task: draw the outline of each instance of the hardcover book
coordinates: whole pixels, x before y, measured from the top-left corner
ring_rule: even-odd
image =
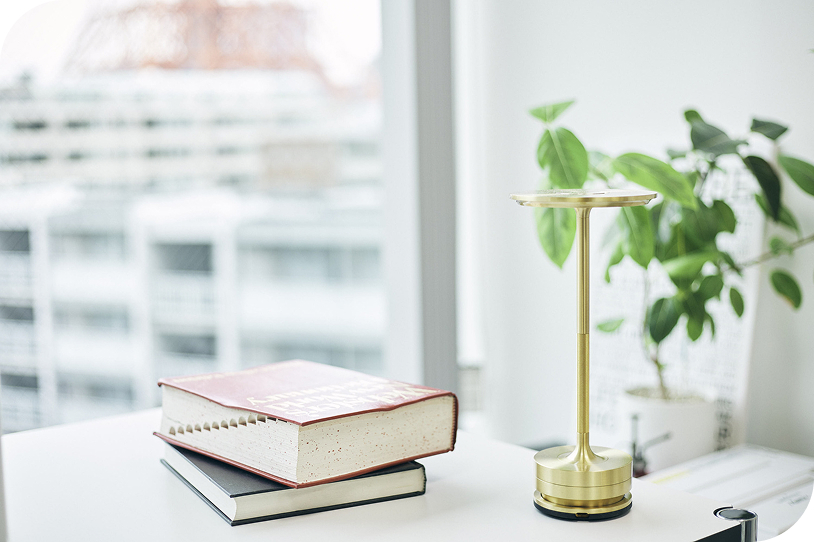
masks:
[[[346,369],[299,360],[294,360],[231,373],[218,373],[162,379],[163,413],[160,431],[155,434],[169,443],[199,452],[291,487],[303,487],[348,478],[386,466],[453,450],[457,421],[457,399],[451,392],[370,376]]]
[[[306,488],[295,489],[281,484],[194,452],[167,444],[162,463],[226,521],[231,525],[238,525],[409,497],[425,494],[426,480],[423,466],[413,461],[370,472],[350,479]]]

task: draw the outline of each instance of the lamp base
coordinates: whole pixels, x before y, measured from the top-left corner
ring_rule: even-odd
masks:
[[[550,516],[562,519],[595,521],[615,518],[625,515],[632,505],[631,487],[632,483],[632,459],[630,455],[620,450],[602,447],[591,448],[587,442],[587,434],[578,435],[579,441],[576,446],[563,446],[546,449],[539,452],[534,457],[537,471],[535,504],[540,511]]]
[[[578,521],[601,521],[619,518],[627,514],[632,509],[632,495],[629,493],[625,494],[619,502],[604,506],[598,507],[566,506],[553,503],[547,500],[539,491],[534,491],[534,505],[540,512],[548,516],[563,520]]]

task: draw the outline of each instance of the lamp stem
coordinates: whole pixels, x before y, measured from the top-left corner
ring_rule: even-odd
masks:
[[[568,461],[573,464],[581,471],[589,470],[591,466],[598,458],[591,449],[589,441],[589,391],[590,301],[590,263],[589,222],[590,208],[576,207],[577,273],[577,441],[575,448],[568,456]]]
[[[577,285],[577,319],[577,421],[578,443],[583,443],[588,448],[589,418],[589,358],[590,336],[590,229],[589,224],[590,208],[576,208],[577,266],[578,270]]]

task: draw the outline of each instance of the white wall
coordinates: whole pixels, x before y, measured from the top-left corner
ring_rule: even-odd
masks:
[[[675,2],[577,0],[568,2],[469,0],[455,4],[468,31],[459,35],[459,113],[470,118],[461,146],[472,162],[462,182],[469,184],[475,211],[464,233],[478,246],[478,290],[482,295],[486,407],[492,435],[520,443],[572,438],[574,404],[575,269],[572,256],[561,273],[543,256],[535,238],[532,213],[509,202],[509,192],[534,188],[540,176],[534,157],[541,126],[526,111],[541,103],[576,98],[579,102],[562,119],[589,147],[614,152],[633,150],[661,154],[667,146],[687,146],[687,128],[681,113],[688,106],[696,107],[710,121],[736,134],[746,133],[752,115],[788,122],[792,128],[785,144],[789,152],[814,161],[814,59],[811,29],[814,18],[814,3],[803,0],[779,2],[694,0]],[[766,276],[761,281],[758,307],[753,350],[748,439],[754,442],[814,455],[814,345],[814,249],[812,245],[796,256],[791,266],[803,284],[804,307],[795,314],[771,293]],[[807,232],[814,232],[814,200],[802,198],[796,187],[783,196]],[[593,232],[604,231],[602,216],[594,212]]]

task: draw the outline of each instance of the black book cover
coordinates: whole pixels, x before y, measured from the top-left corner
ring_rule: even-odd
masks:
[[[168,444],[221,490],[232,499],[263,493],[282,491],[303,491],[301,489],[292,488],[189,450]],[[423,475],[424,483],[420,491],[377,498],[373,499],[300,510],[233,521],[208,499],[194,486],[162,458],[162,463],[224,519],[231,525],[237,525],[343,508],[421,495],[425,492],[427,476]],[[345,481],[353,481],[418,469],[423,471],[423,466],[414,461],[403,463],[363,474]],[[343,482],[332,482],[327,485]]]

